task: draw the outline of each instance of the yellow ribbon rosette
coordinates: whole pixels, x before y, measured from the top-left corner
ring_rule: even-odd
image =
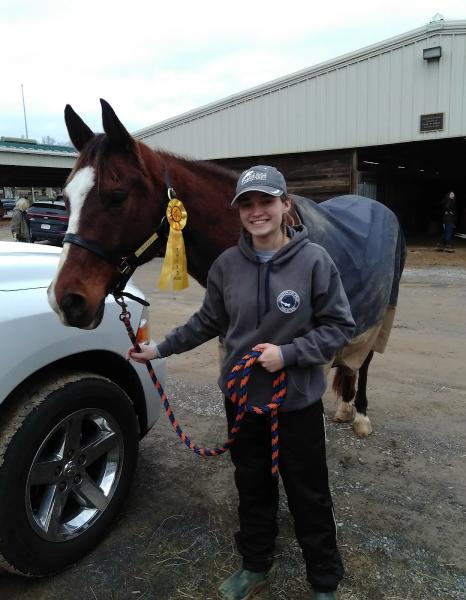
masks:
[[[170,227],[165,256],[158,285],[163,290],[167,291],[170,280],[172,280],[173,290],[178,291],[188,287],[188,282],[187,263],[182,230],[185,226],[187,222],[187,213],[183,203],[179,200],[173,197],[168,204],[166,214]]]

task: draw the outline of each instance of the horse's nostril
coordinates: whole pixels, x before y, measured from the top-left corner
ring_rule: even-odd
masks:
[[[78,325],[82,319],[83,315],[86,311],[87,305],[86,299],[82,295],[73,293],[69,293],[64,295],[60,304],[60,308],[65,315],[67,320],[70,325]]]

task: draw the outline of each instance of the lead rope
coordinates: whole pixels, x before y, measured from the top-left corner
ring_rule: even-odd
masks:
[[[232,369],[227,379],[227,390],[232,390],[231,401],[238,406],[234,422],[229,432],[227,440],[220,446],[213,448],[197,446],[181,428],[177,421],[166,395],[149,360],[145,364],[153,383],[161,398],[166,414],[173,428],[180,439],[192,452],[202,457],[218,456],[226,452],[234,442],[239,431],[245,412],[250,412],[260,415],[271,414],[271,472],[274,477],[278,476],[278,458],[279,454],[278,441],[278,410],[286,397],[286,370],[281,370],[273,381],[271,402],[263,407],[258,407],[247,404],[247,387],[252,367],[261,353],[252,351],[242,358]],[[141,351],[130,322],[130,314],[124,301],[121,296],[114,296],[122,311],[119,317],[123,323],[130,339],[137,352]],[[239,395],[234,390],[237,378],[241,372]]]

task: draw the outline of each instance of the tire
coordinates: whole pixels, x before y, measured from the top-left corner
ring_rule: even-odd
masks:
[[[137,420],[130,399],[121,388],[108,379],[90,373],[74,372],[43,381],[18,398],[12,415],[0,428],[0,566],[20,574],[39,577],[53,574],[80,559],[100,542],[119,513],[129,492],[137,462],[139,435]]]

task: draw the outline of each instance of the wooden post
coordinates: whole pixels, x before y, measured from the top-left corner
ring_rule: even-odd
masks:
[[[351,158],[352,162],[351,167],[351,191],[350,193],[358,195],[359,184],[359,180],[358,159],[358,154],[357,149],[353,149]]]

